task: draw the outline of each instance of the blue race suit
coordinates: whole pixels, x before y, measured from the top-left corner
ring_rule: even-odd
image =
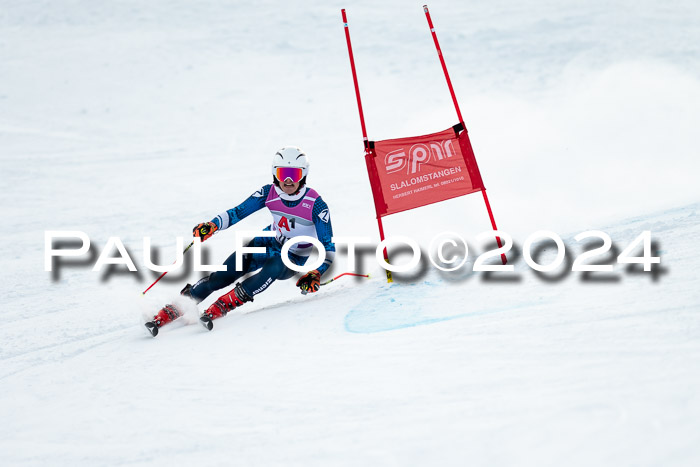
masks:
[[[245,279],[241,284],[244,291],[251,297],[264,291],[276,280],[285,280],[290,278],[296,273],[285,266],[281,258],[282,245],[274,237],[260,237],[248,242],[248,247],[266,247],[266,253],[243,253],[242,271],[235,271],[236,252],[232,253],[223,264],[227,266],[227,270],[215,272],[197,282],[191,290],[193,298],[199,303],[216,290],[224,288],[232,284],[238,279],[248,273],[260,270],[259,272]],[[219,215],[212,220],[221,231],[227,228],[266,206],[266,199],[274,187],[269,183],[254,193],[239,205]],[[317,270],[322,274],[330,267],[335,255],[335,246],[332,241],[332,227],[327,204],[319,196],[315,199],[313,207],[313,222],[318,239],[326,251],[326,260]],[[299,198],[293,201],[281,200],[286,207],[295,207],[304,200],[304,195],[310,189],[302,187]],[[289,252],[289,258],[294,264],[301,265],[305,264],[308,258]],[[263,230],[271,230],[269,226]]]

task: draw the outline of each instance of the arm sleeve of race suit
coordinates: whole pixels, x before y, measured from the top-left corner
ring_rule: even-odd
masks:
[[[265,202],[272,186],[270,183],[252,194],[247,199],[237,206],[222,213],[215,217],[211,222],[215,223],[220,230],[226,229],[255,212],[265,207]]]
[[[327,205],[320,196],[315,201],[313,209],[313,221],[315,226],[318,239],[324,246],[326,253],[326,258],[322,265],[318,268],[320,275],[324,274],[334,260],[336,248],[332,240],[333,235],[329,209]]]

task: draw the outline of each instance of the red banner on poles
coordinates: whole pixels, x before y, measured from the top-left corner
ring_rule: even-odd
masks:
[[[368,140],[345,8],[341,10],[358,108],[365,150],[365,158],[376,210],[380,239],[385,240],[381,217],[468,194],[481,191],[493,229],[497,232],[497,227],[469,139],[427,5],[423,7],[435,46],[456,111],[460,123],[449,129],[428,135],[372,142]],[[384,257],[388,262],[388,253],[385,247]],[[387,270],[387,280],[391,282],[391,275]],[[496,237],[497,245],[501,246],[500,238]],[[508,259],[502,254],[503,265]]]
[[[365,155],[378,218],[384,216],[472,193],[484,189],[483,184],[467,133],[460,123],[454,127],[440,132],[421,136],[370,142],[369,154]]]

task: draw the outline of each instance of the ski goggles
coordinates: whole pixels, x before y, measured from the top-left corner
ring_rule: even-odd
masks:
[[[303,177],[303,172],[301,168],[293,167],[277,167],[275,171],[275,176],[279,182],[283,182],[290,178],[293,183],[299,183]]]

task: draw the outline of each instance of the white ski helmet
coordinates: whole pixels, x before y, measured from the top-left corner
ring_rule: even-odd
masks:
[[[296,180],[292,178],[294,182],[299,182],[303,185],[306,180],[310,166],[308,157],[300,148],[292,146],[286,146],[277,151],[273,158],[271,170],[275,181],[279,181],[278,174],[278,169],[291,168],[301,169],[301,178]],[[285,176],[281,181],[284,181]]]

